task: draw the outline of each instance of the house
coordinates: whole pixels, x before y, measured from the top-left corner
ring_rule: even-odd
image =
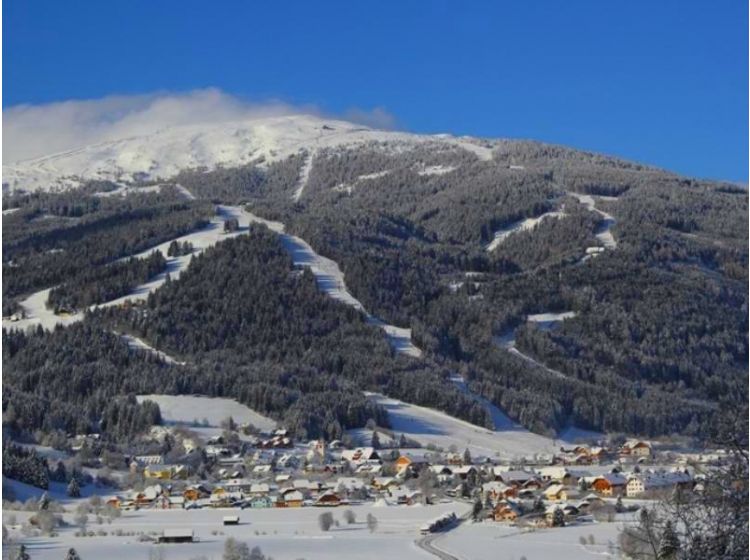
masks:
[[[341,501],[340,497],[330,489],[319,496],[315,503],[315,506],[330,507],[335,507],[340,505]]]
[[[110,506],[116,509],[120,509],[121,508],[123,504],[123,500],[120,498],[115,496],[110,498],[106,500],[105,504],[106,506]]]
[[[576,486],[581,477],[589,477],[592,475],[587,471],[561,466],[549,466],[547,467],[543,467],[536,470],[542,481],[549,482],[556,482],[568,486]]]
[[[284,507],[302,507],[304,499],[303,493],[298,490],[292,490],[283,494],[283,499]]]
[[[250,496],[261,496],[269,494],[270,490],[270,486],[266,483],[255,483],[250,486],[249,491]]]
[[[519,488],[530,483],[532,481],[536,481],[536,475],[530,472],[518,470],[499,471],[495,468],[495,480],[501,481],[508,485],[514,486]]]
[[[622,475],[618,473],[607,473],[607,474],[595,477],[591,483],[591,486],[594,491],[605,496],[619,496],[625,494],[627,479]]]
[[[638,458],[646,458],[650,456],[652,452],[651,445],[649,442],[641,440],[627,440],[620,449],[620,455],[625,456],[632,456]]]
[[[464,480],[471,476],[475,476],[478,474],[478,470],[475,466],[471,465],[465,465],[459,466],[454,468],[453,473],[461,479]]]
[[[259,495],[255,496],[251,499],[249,504],[252,509],[256,509],[269,508],[274,507],[275,500],[269,496],[265,495]]]
[[[516,487],[510,486],[500,481],[492,481],[482,485],[482,493],[485,500],[489,499],[494,502],[502,501],[508,498],[517,496],[518,491]]]
[[[352,468],[353,468],[364,463],[375,463],[380,464],[381,460],[379,455],[373,447],[364,447],[348,450],[344,450],[341,455],[342,461],[348,462]]]
[[[417,473],[423,468],[429,465],[429,463],[423,455],[417,455],[413,453],[409,453],[407,454],[401,454],[395,461],[394,465],[398,473],[404,472],[408,470],[412,472]]]
[[[510,521],[515,521],[521,516],[522,512],[519,506],[515,502],[509,501],[504,501],[499,503],[494,507],[492,515],[495,521],[501,521],[505,522]]]
[[[237,492],[246,493],[250,491],[253,485],[252,481],[245,479],[237,478],[233,478],[223,483],[223,487],[230,492]]]
[[[380,491],[387,490],[390,488],[396,488],[399,486],[399,482],[395,478],[391,477],[375,477],[372,482],[372,486],[376,489]]]
[[[201,485],[191,486],[187,488],[183,491],[183,496],[186,501],[196,501],[200,499],[209,497],[211,493],[207,489]]]
[[[151,478],[165,480],[186,479],[189,473],[187,465],[175,464],[171,465],[163,464],[157,464],[155,465],[147,465],[144,471],[144,476],[147,478]]]
[[[650,491],[671,490],[678,487],[685,488],[692,485],[692,477],[688,473],[680,471],[661,473],[647,472],[636,475],[632,475],[628,480],[626,486],[626,497],[636,497]]]
[[[543,490],[543,494],[546,500],[556,502],[560,502],[568,500],[568,493],[565,487],[561,484],[557,483],[553,483],[545,489]]]

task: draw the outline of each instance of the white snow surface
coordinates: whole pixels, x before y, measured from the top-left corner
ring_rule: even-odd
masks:
[[[154,180],[171,178],[182,170],[201,167],[210,169],[243,165],[253,162],[269,162],[285,158],[302,150],[311,152],[329,147],[362,145],[371,142],[386,142],[394,146],[438,142],[466,149],[485,161],[492,158],[492,149],[471,138],[446,135],[419,135],[401,132],[378,130],[347,122],[306,115],[259,118],[234,122],[170,127],[151,134],[118,139],[3,166],[3,183],[11,190],[65,189],[79,185],[85,179],[95,179],[125,181],[146,178]]]
[[[168,364],[185,365],[186,362],[177,360],[164,352],[156,349],[142,339],[132,335],[123,334],[119,336],[128,344],[128,347],[132,350],[149,352],[161,358],[164,362]]]
[[[595,197],[591,195],[573,192],[568,193],[574,197],[590,211],[595,212],[602,216],[603,222],[595,236],[602,244],[607,249],[616,249],[617,243],[612,234],[611,229],[616,222],[615,218],[610,214],[596,207],[596,201]],[[596,197],[602,200],[617,200],[613,197]],[[595,252],[590,256],[596,256]]]
[[[473,456],[495,457],[498,453],[504,459],[526,457],[531,458],[537,455],[551,455],[556,449],[553,440],[530,432],[516,425],[501,412],[497,422],[501,427],[491,430],[477,426],[435,410],[411,404],[375,393],[367,393],[368,397],[375,401],[386,409],[392,431],[417,441],[426,446],[430,444],[447,449],[454,444],[460,451],[468,447]]]
[[[627,520],[609,523],[579,523],[575,525],[559,528],[528,531],[507,524],[488,521],[477,523],[463,523],[458,529],[450,531],[433,541],[434,546],[459,558],[475,560],[517,560],[521,558],[532,560],[575,560],[619,558],[617,546],[619,533]],[[594,535],[594,544],[581,545],[579,538],[583,537],[588,540],[589,535]],[[614,544],[615,556],[609,554],[610,542]]]
[[[432,556],[415,545],[421,525],[450,511],[462,516],[471,506],[466,503],[453,502],[429,506],[376,507],[372,504],[328,509],[341,524],[327,532],[321,532],[317,520],[323,510],[314,507],[254,509],[148,510],[126,511],[111,523],[99,526],[91,518],[89,529],[103,529],[109,535],[80,538],[73,535],[78,530],[71,511],[63,515],[69,526],[61,528],[58,536],[51,538],[39,537],[22,540],[34,560],[59,560],[73,546],[84,559],[129,560],[135,558],[148,558],[152,549],[162,550],[168,560],[188,560],[200,557],[219,559],[222,555],[225,540],[231,536],[251,547],[259,546],[264,554],[279,560],[302,558],[309,560],[367,560],[382,558],[431,560]],[[117,536],[112,534],[119,529],[126,533],[143,532],[160,534],[164,529],[192,529],[199,542],[184,544],[155,545],[136,541],[138,536]],[[370,512],[378,521],[377,531],[370,533],[364,520]],[[239,515],[240,525],[224,527],[222,521],[225,515]],[[350,526],[342,518],[344,509],[353,509],[357,521]],[[26,512],[14,512],[19,522],[25,521],[30,514]],[[23,538],[20,532],[13,531],[12,537]]]
[[[296,203],[300,200],[307,184],[312,167],[315,154],[313,153],[307,155],[303,165],[301,169],[300,174],[295,192],[293,195],[293,199]]]
[[[561,211],[550,211],[533,218],[528,218],[517,221],[505,227],[495,231],[493,240],[487,245],[486,249],[489,253],[494,250],[511,235],[519,231],[530,231],[537,227],[544,219],[551,218],[560,218],[566,215]]]
[[[196,421],[201,422],[206,418],[210,427],[219,428],[222,421],[231,416],[237,424],[250,423],[262,431],[270,431],[276,428],[277,424],[274,420],[262,415],[232,399],[201,396],[149,394],[136,396],[139,402],[149,400],[158,404],[164,421],[168,423],[175,423],[190,424]]]

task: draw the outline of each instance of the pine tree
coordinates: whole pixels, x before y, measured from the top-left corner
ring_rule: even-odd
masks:
[[[78,498],[80,497],[80,487],[78,482],[75,476],[73,476],[67,488],[67,493],[69,497]]]
[[[371,446],[375,449],[380,449],[380,442],[379,437],[377,432],[373,432],[372,438],[371,441]]]
[[[667,521],[665,525],[664,530],[661,537],[658,554],[658,560],[673,560],[675,559],[680,548],[680,541],[674,529],[671,521]]]
[[[42,511],[47,510],[49,506],[49,497],[47,492],[45,491],[40,498],[39,503],[39,510]]]
[[[77,552],[74,548],[70,548],[67,553],[65,559],[66,560],[81,560],[81,558],[78,554]]]
[[[552,527],[561,527],[565,526],[564,513],[560,507],[556,507],[553,513],[552,522]]]
[[[465,465],[469,465],[472,464],[472,457],[470,452],[468,448],[466,448],[463,455],[463,461]]]

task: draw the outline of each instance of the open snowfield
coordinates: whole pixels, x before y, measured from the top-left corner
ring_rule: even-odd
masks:
[[[426,446],[430,444],[446,449],[454,445],[461,451],[468,447],[473,456],[511,458],[532,457],[539,454],[547,455],[553,453],[557,447],[554,440],[532,433],[514,424],[506,417],[504,427],[494,430],[483,428],[435,410],[410,404],[378,394],[368,393],[369,397],[385,408],[388,413],[392,431],[399,435],[403,433],[406,437],[417,441]]]
[[[231,416],[237,424],[249,423],[264,431],[269,431],[276,428],[275,421],[256,412],[232,399],[200,396],[174,395],[137,395],[138,402],[146,400],[156,402],[159,406],[163,420],[167,423],[181,423],[190,424],[195,421],[202,422],[205,418],[208,422],[208,428],[219,429],[222,421]]]
[[[356,514],[357,522],[351,526],[345,523],[342,515],[345,508],[275,508],[259,510],[216,509],[196,510],[151,510],[127,511],[111,524],[98,525],[91,522],[88,529],[108,531],[109,536],[89,537],[75,537],[76,527],[62,528],[58,537],[29,539],[24,542],[34,560],[60,560],[69,547],[75,547],[83,559],[133,560],[148,559],[150,550],[157,545],[137,542],[136,536],[115,536],[111,533],[119,529],[125,532],[160,532],[165,529],[192,529],[201,542],[190,544],[174,544],[158,545],[164,551],[166,560],[188,560],[202,555],[220,560],[225,539],[230,536],[247,543],[250,547],[259,546],[265,554],[277,560],[293,560],[303,558],[307,560],[401,558],[431,559],[430,554],[419,549],[414,542],[419,536],[419,526],[451,510],[461,515],[470,507],[463,502],[429,506],[380,507],[370,504],[350,507]],[[318,516],[325,511],[330,511],[341,524],[325,533],[318,526]],[[226,515],[240,515],[240,525],[223,527],[221,518]],[[365,522],[368,512],[378,519],[377,531],[370,533]],[[29,515],[18,511],[16,517],[20,523]],[[72,523],[73,514],[65,514],[65,520]]]
[[[434,546],[460,558],[469,560],[519,560],[523,558],[530,560],[576,560],[617,558],[618,554],[616,546],[622,523],[586,523],[560,528],[541,529],[529,532],[507,525],[488,521],[480,523],[465,523],[457,529],[447,533],[433,542]],[[581,545],[580,540],[581,536],[588,540],[590,535],[594,535],[594,544]],[[613,548],[608,545],[611,541]]]
[[[51,155],[9,164],[3,166],[3,182],[8,184],[10,189],[20,188],[30,191],[49,188],[62,189],[73,187],[88,179],[128,181],[144,174],[151,179],[169,179],[182,170],[203,167],[211,169],[221,166],[227,167],[244,165],[256,161],[268,162],[283,159],[302,150],[312,152],[325,148],[387,142],[390,149],[433,143],[445,144],[470,151],[483,160],[492,159],[492,149],[471,138],[446,135],[419,135],[401,132],[376,130],[362,125],[308,115],[283,116],[259,118],[234,122],[169,127],[150,134],[108,141]],[[295,196],[296,201],[302,194],[305,183],[301,183]]]

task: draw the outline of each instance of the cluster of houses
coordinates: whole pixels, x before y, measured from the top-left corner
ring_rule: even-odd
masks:
[[[593,473],[587,470],[562,466],[549,466],[532,469],[515,470],[497,465],[493,469],[494,479],[481,485],[482,498],[491,518],[500,522],[516,522],[525,517],[530,523],[554,524],[556,512],[560,510],[563,522],[569,522],[582,516],[587,516],[612,498],[639,498],[650,497],[658,492],[671,492],[678,488],[692,490],[697,484],[689,471],[675,467],[668,469],[635,469],[630,472],[621,471],[615,466],[608,472]]]
[[[212,438],[199,451],[209,458],[212,467],[209,478],[192,472],[188,462],[166,463],[160,455],[135,456],[130,459],[130,470],[143,475],[145,486],[110,499],[108,503],[119,508],[191,509],[202,508],[273,508],[330,507],[376,500],[382,505],[409,505],[449,499],[479,500],[490,518],[500,522],[517,522],[521,517],[550,525],[562,515],[566,522],[586,514],[608,499],[643,497],[654,491],[670,491],[677,487],[692,488],[695,480],[686,469],[648,469],[646,463],[653,452],[647,441],[627,441],[617,450],[579,445],[561,451],[542,465],[520,466],[499,465],[488,458],[472,458],[468,453],[440,452],[421,449],[377,449],[373,447],[347,448],[339,441],[327,443],[317,440],[302,444],[295,443],[283,429],[251,441],[229,443],[220,436]]]

